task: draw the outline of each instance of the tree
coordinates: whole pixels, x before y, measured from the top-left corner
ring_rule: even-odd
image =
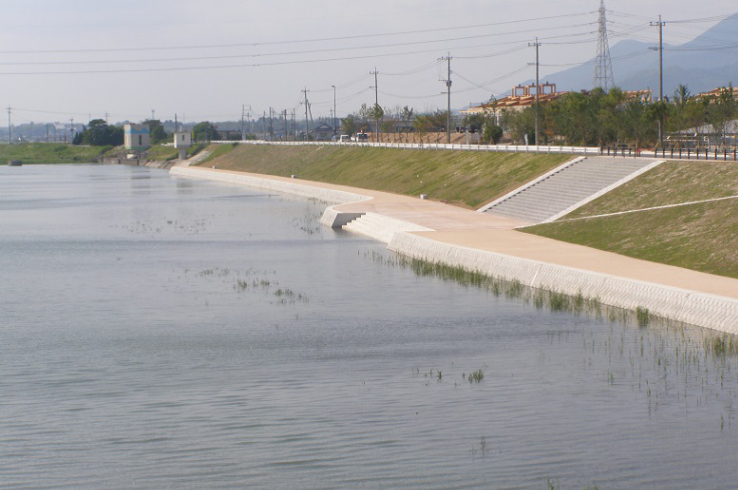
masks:
[[[485,126],[483,134],[483,139],[485,143],[498,144],[501,139],[503,135],[503,130],[501,127],[491,123],[490,123]]]
[[[360,124],[359,118],[356,115],[350,114],[346,117],[341,120],[341,124],[344,134],[352,135],[358,131]]]
[[[374,104],[371,108],[367,110],[367,116],[375,121],[375,128],[379,128],[381,122],[384,117],[385,113],[384,109],[378,104]]]
[[[478,113],[474,114],[470,114],[465,116],[462,121],[463,126],[472,132],[480,132],[486,125],[491,123],[491,118],[488,114],[484,113]]]
[[[514,141],[521,143],[525,142],[526,134],[528,137],[528,143],[533,145],[533,137],[535,125],[535,116],[534,111],[530,106],[520,111],[504,109],[501,114],[501,119],[502,125],[511,135]]]
[[[170,135],[166,132],[162,123],[158,120],[147,120],[142,123],[149,126],[151,142],[153,144],[158,144],[166,141],[170,139]]]
[[[96,146],[117,146],[123,144],[123,129],[115,126],[109,126],[103,119],[96,119],[89,122],[82,132],[77,133],[72,143],[76,145],[82,144]]]
[[[421,143],[425,133],[429,131],[432,127],[432,122],[430,116],[426,114],[417,114],[413,122],[413,126],[420,139]]]
[[[195,141],[210,141],[220,139],[220,135],[215,126],[211,123],[206,121],[196,124],[192,131]]]
[[[715,133],[720,137],[722,146],[724,145],[728,124],[734,119],[738,113],[738,106],[736,103],[734,91],[732,84],[727,87],[722,89],[718,95],[711,97],[707,109],[707,122],[711,124]]]

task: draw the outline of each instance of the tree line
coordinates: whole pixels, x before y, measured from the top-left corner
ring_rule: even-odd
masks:
[[[598,88],[588,92],[573,92],[539,107],[539,133],[543,144],[558,144],[607,147],[612,146],[653,147],[660,146],[659,125],[665,146],[679,148],[685,144],[679,133],[688,130],[698,146],[702,146],[702,136],[708,134],[716,135],[724,146],[729,123],[738,117],[738,106],[732,85],[714,95],[699,98],[693,97],[686,85],[680,85],[670,100],[654,101],[638,96],[630,96],[617,87],[607,92]],[[527,136],[529,143],[534,144],[535,107],[529,107],[521,111],[501,110],[501,123],[515,141],[522,142]],[[712,126],[712,131],[707,130],[706,125]]]
[[[82,131],[77,133],[71,142],[75,145],[106,146],[119,146],[124,144],[124,130],[122,126],[110,125],[101,119],[94,119],[84,126]],[[149,127],[149,132],[152,144],[157,144],[172,142],[172,133],[166,131],[161,121],[152,119],[142,122]],[[195,141],[208,141],[220,139],[220,135],[215,125],[207,121],[194,125],[192,132]]]

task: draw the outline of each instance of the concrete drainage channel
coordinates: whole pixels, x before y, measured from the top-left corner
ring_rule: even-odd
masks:
[[[580,295],[597,300],[604,305],[631,310],[646,308],[654,315],[670,320],[703,327],[731,334],[738,334],[738,301],[728,298],[578,269],[438,242],[429,237],[416,235],[415,232],[433,232],[431,229],[372,213],[343,213],[329,205],[320,220],[325,226],[354,228],[359,232],[387,243],[389,249],[406,256],[478,272],[509,281],[517,281],[526,286],[574,296]],[[188,167],[175,167],[170,172],[174,176],[211,180],[286,193],[341,204],[369,200],[367,196],[348,192],[328,189],[292,182],[221,171]]]

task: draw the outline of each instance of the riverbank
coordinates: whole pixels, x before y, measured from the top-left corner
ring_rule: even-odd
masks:
[[[738,244],[736,237],[738,230],[738,164],[711,161],[707,162],[668,162],[573,212],[557,222],[535,226],[522,231],[641,259],[738,279]]]
[[[429,199],[445,202],[470,209],[475,209],[571,159],[571,155],[522,153],[494,153],[467,151],[437,151],[344,146],[219,145],[220,156],[211,163],[221,169],[287,177],[294,175],[305,180],[370,189],[417,197],[424,193]]]
[[[57,143],[20,143],[22,144],[0,145],[0,164],[5,164],[10,160],[19,160],[24,164],[48,164],[89,163],[99,161],[105,153],[109,151],[112,147],[108,146],[99,147],[87,146],[79,146]]]
[[[363,220],[375,223],[363,232],[384,241],[390,249],[407,256],[467,269],[539,289],[592,299],[606,305],[632,310],[647,309],[651,314],[677,322],[681,322],[738,335],[738,280],[716,276],[667,265],[649,262],[516,231],[518,222],[439,203],[381,192],[280,177],[271,177],[224,170],[192,167],[174,167],[171,175],[192,178],[200,178],[285,192],[318,199],[337,204],[327,209],[322,221],[334,227],[352,220],[357,225]],[[416,231],[419,226],[432,231]],[[357,196],[363,196],[363,201],[355,202]]]

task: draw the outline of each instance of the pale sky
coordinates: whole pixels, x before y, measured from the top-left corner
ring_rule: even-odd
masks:
[[[304,118],[303,89],[307,88],[313,117],[329,116],[333,106],[333,84],[336,88],[338,117],[357,110],[362,103],[374,104],[374,69],[378,72],[379,104],[387,108],[407,105],[420,112],[446,107],[445,87],[446,63],[437,61],[449,53],[452,58],[452,106],[457,109],[509,91],[512,86],[534,77],[535,51],[527,45],[540,37],[541,77],[595,57],[599,0],[517,1],[453,0],[281,0],[277,1],[229,0],[0,0],[2,19],[0,34],[0,105],[13,108],[13,123],[65,121],[74,116],[77,123],[108,115],[111,122],[150,119],[153,110],[157,119],[211,120],[240,120],[242,105],[257,117],[272,107],[276,112],[295,111]],[[623,38],[657,42],[658,30],[647,23],[663,15],[666,43],[683,44],[708,29],[720,19],[669,25],[670,20],[702,19],[735,13],[738,7],[732,0],[706,2],[607,0],[611,47]]]

